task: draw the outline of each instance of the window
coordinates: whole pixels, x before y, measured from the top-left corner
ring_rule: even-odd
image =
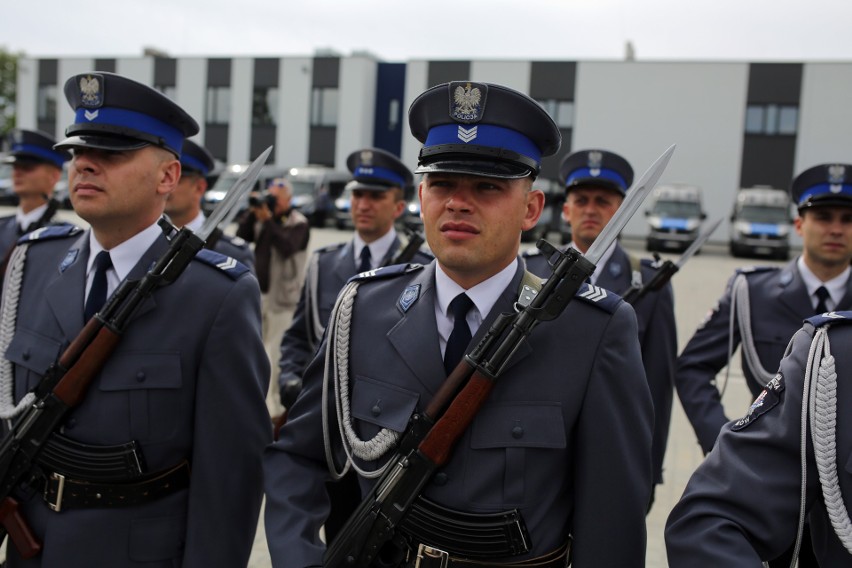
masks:
[[[176,87],[173,85],[155,85],[155,89],[157,90],[173,101],[176,100]]]
[[[400,113],[400,103],[399,99],[392,99],[389,103],[388,131],[395,131],[399,125]]]
[[[338,104],[338,88],[315,88],[312,93],[311,126],[337,126]]]
[[[253,92],[252,123],[255,125],[276,125],[278,121],[277,113],[278,111],[278,89],[274,87],[255,87]]]
[[[38,88],[37,103],[37,118],[41,121],[53,121],[56,119],[57,99],[57,85],[43,85]]]
[[[560,129],[569,129],[573,127],[574,109],[574,105],[573,101],[560,100],[556,99],[538,100],[539,103],[557,124]]]
[[[746,134],[769,135],[793,135],[797,134],[798,107],[789,105],[764,104],[766,105],[749,105],[746,110],[745,129]]]
[[[230,116],[230,87],[207,87],[206,123],[210,124],[228,124]]]

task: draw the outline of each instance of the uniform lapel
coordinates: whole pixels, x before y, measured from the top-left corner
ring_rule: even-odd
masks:
[[[132,281],[137,281],[144,277],[146,273],[150,270],[159,258],[168,250],[169,244],[165,236],[160,235],[144,254],[127,275],[127,280]],[[135,320],[156,307],[156,300],[155,302],[156,290],[153,295],[148,296],[135,311],[131,320]]]
[[[352,240],[339,250],[337,259],[335,263],[334,273],[337,280],[337,290],[342,289],[343,285],[356,273],[356,267],[354,257],[354,242]]]
[[[835,311],[847,311],[852,309],[852,274],[846,284],[846,290],[843,296],[837,306]]]
[[[84,325],[83,317],[87,260],[89,256],[89,243],[88,230],[77,239],[69,249],[65,259],[73,258],[72,262],[63,269],[59,266],[53,268],[50,274],[51,281],[47,285],[45,291],[45,300],[52,311],[65,337],[69,341],[75,338]]]
[[[624,292],[629,284],[631,277],[631,267],[626,252],[617,244],[615,250],[606,264],[597,268],[600,272],[596,281],[597,286],[610,290],[619,294]]]
[[[814,308],[809,299],[807,289],[796,265],[796,261],[794,260],[783,268],[779,276],[779,285],[776,293],[778,302],[791,312],[794,317],[800,319],[806,318],[813,314]],[[787,285],[780,284],[788,281]]]
[[[420,284],[420,296],[407,312],[403,313],[399,322],[387,334],[389,341],[420,383],[427,389],[430,394],[434,394],[446,378],[437,333],[424,334],[422,330],[436,330],[435,307],[436,296],[435,292],[434,261],[425,269],[420,271],[416,279],[412,280],[412,285]],[[469,348],[477,344],[485,335],[500,313],[513,312],[524,270],[522,262],[518,261],[516,272],[509,286],[503,291],[473,338]],[[532,350],[528,343],[524,342],[516,351],[506,366],[506,370],[516,364],[530,354]]]
[[[390,264],[400,247],[400,241],[398,237],[395,238],[385,255],[382,259],[379,266],[386,266]]]

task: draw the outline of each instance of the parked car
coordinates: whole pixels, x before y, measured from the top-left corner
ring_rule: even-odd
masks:
[[[733,256],[766,256],[785,260],[789,258],[790,246],[789,239],[792,228],[792,208],[789,196],[786,191],[768,186],[758,186],[750,188],[745,188],[738,191],[731,219],[730,251]]]
[[[345,185],[353,178],[349,171],[339,171],[323,166],[310,165],[290,168],[286,174],[293,187],[293,195],[292,206],[307,217],[312,226],[320,227],[324,226],[329,218],[336,221],[335,200],[342,196]]]
[[[210,214],[225,196],[249,164],[230,164],[222,170],[213,186],[207,190],[202,198],[202,209],[206,215]],[[273,179],[286,176],[288,169],[273,165],[264,165],[256,181],[252,191],[263,191]],[[248,196],[246,194],[240,207],[241,211],[248,207]]]
[[[703,210],[701,189],[697,186],[685,184],[671,184],[659,186],[654,189],[651,208],[645,212],[650,228],[647,238],[647,251],[654,251],[674,249],[679,250],[685,250],[697,237],[703,220],[707,217]]]

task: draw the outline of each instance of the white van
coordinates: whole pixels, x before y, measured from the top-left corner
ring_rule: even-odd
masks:
[[[685,250],[697,237],[702,223],[706,216],[702,208],[702,193],[699,187],[687,184],[670,184],[658,186],[654,189],[651,207],[645,212],[650,228],[647,240],[647,251],[678,250]]]
[[[731,229],[729,245],[731,254],[736,257],[745,256],[762,256],[788,260],[790,249],[789,239],[792,228],[792,208],[789,196],[786,191],[768,186],[756,186],[751,188],[743,188],[738,191],[731,217]]]

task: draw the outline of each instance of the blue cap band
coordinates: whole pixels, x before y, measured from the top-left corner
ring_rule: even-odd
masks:
[[[467,127],[456,123],[437,126],[431,128],[424,143],[425,148],[441,145],[452,144],[469,144],[510,150],[533,160],[538,165],[541,161],[541,151],[533,141],[517,131],[498,126],[486,124],[474,124]]]
[[[824,196],[828,197],[838,195],[843,195],[852,199],[852,185],[842,183],[840,191],[832,191],[832,187],[837,187],[837,184],[831,184],[825,183],[813,186],[804,191],[799,198],[798,205],[802,204],[810,197],[820,197]]]
[[[66,158],[60,154],[36,145],[24,144],[14,144],[10,150],[10,154],[14,155],[17,153],[33,154],[45,159],[61,168],[66,160]]]
[[[357,179],[361,177],[380,179],[395,183],[401,187],[405,187],[405,179],[395,171],[384,168],[372,166],[364,166],[362,165],[355,168],[353,175]]]
[[[187,154],[182,154],[180,158],[180,162],[185,165],[189,168],[193,170],[200,172],[204,176],[208,176],[209,170],[204,163],[192,156]]]
[[[579,180],[590,181],[588,180],[599,179],[610,181],[616,183],[623,191],[627,192],[627,184],[623,177],[613,170],[604,168],[596,169],[597,175],[592,175],[592,170],[589,168],[581,168],[573,171],[567,178],[565,183],[566,187],[571,185],[574,181]]]
[[[180,154],[183,143],[184,136],[181,131],[151,116],[139,112],[113,107],[103,107],[93,110],[82,107],[76,110],[75,119],[76,125],[95,124],[103,124],[129,128],[163,139],[166,147]],[[95,115],[92,119],[87,118],[87,114],[90,116]]]

